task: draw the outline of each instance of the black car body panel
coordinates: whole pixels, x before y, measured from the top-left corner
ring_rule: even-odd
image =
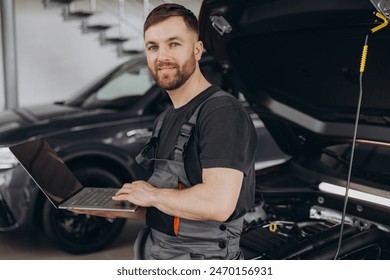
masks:
[[[248,258],[279,259],[331,259],[335,257],[346,259],[389,259],[390,205],[390,96],[390,27],[371,34],[371,30],[382,22],[375,14],[376,9],[369,0],[332,0],[328,1],[288,0],[268,1],[204,0],[200,14],[200,36],[206,48],[234,78],[253,109],[258,114],[273,137],[283,151],[291,156],[290,160],[282,165],[261,171],[257,178],[257,205],[247,218],[247,226],[241,242]],[[365,38],[369,33],[368,54],[364,74],[360,74],[360,64]],[[352,145],[360,91],[363,95],[357,131],[356,146]],[[336,257],[337,240],[344,239],[341,253]],[[346,186],[350,186],[349,199],[345,198]],[[345,231],[340,230],[342,220]],[[356,193],[365,197],[355,197]]]
[[[287,152],[292,144],[292,151],[299,147],[304,150],[305,146],[299,138],[315,137],[320,148],[345,139],[350,139],[353,132],[359,89],[359,63],[365,36],[377,24],[370,1],[295,1],[226,1],[207,1],[205,18],[223,16],[231,26],[232,30],[228,33],[219,36],[214,28],[200,27],[205,32],[201,35],[211,53],[228,67],[241,74],[240,78],[247,89],[246,96],[261,110],[265,123],[269,119],[277,126],[289,126],[290,132],[282,146]],[[365,98],[368,102],[363,102],[360,121],[359,138],[368,140],[390,142],[388,105],[390,101],[390,93],[389,68],[382,66],[390,63],[388,52],[389,29],[385,29],[372,36],[365,78]],[[209,19],[201,24],[212,23]],[[311,141],[309,149],[313,149]],[[225,47],[227,51],[220,51]]]

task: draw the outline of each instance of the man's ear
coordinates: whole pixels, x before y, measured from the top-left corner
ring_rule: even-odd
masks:
[[[196,60],[199,61],[201,59],[203,51],[203,42],[201,41],[197,41],[195,45],[194,52]]]

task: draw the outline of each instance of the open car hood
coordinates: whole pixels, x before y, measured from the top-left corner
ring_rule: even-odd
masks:
[[[204,43],[206,48],[242,85],[242,91],[283,151],[291,155],[311,155],[322,148],[340,143],[350,143],[353,137],[360,87],[360,65],[365,36],[382,21],[373,13],[377,10],[369,0],[331,0],[325,1],[315,0],[205,0],[202,5],[199,17],[200,25],[200,38]],[[390,26],[369,36],[367,61],[362,81],[363,95],[357,137],[358,142],[388,145],[390,139]]]

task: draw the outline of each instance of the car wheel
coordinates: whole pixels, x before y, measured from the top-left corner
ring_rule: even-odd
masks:
[[[118,237],[124,226],[126,219],[112,219],[88,215],[78,215],[66,210],[56,210],[46,198],[43,210],[43,217],[42,224],[44,232],[48,239],[63,250],[75,254],[79,254],[97,251],[106,247]],[[113,174],[99,167],[83,167],[75,169],[71,168],[73,172],[83,185],[94,187],[119,187],[123,184]]]

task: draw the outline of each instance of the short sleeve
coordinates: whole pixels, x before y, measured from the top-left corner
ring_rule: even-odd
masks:
[[[252,166],[256,148],[256,141],[257,141],[255,129],[252,121],[248,113],[239,101],[233,100],[232,97],[220,97],[210,101],[205,104],[200,115],[198,131],[199,136],[200,161],[203,168],[222,167],[236,169],[242,171],[245,175]]]

